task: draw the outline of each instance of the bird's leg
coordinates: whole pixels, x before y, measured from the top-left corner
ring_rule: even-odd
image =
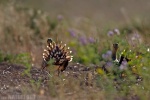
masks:
[[[63,66],[58,66],[57,73],[58,71],[57,75],[59,76],[62,68],[61,67]]]
[[[41,70],[43,71],[48,65],[46,61],[44,60],[43,59],[41,66]]]

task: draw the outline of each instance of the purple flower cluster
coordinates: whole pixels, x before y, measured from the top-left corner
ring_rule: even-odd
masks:
[[[94,38],[92,37],[81,36],[80,38],[79,36],[79,40],[81,44],[85,45],[91,43],[95,43],[96,42]]]
[[[58,15],[57,18],[59,21],[62,21],[64,17],[62,15]]]
[[[142,37],[138,32],[139,31],[135,31],[129,36],[130,40],[130,42],[129,40],[130,44],[132,44],[133,46],[140,45],[138,44],[143,42],[143,38]]]
[[[115,34],[120,35],[120,33],[119,29],[116,28],[113,30]]]
[[[109,62],[106,63],[106,67],[110,67],[113,66],[113,63],[109,61]]]
[[[105,67],[108,71],[111,71],[113,67],[113,63],[111,61],[107,61],[109,62],[106,62]]]
[[[119,67],[120,70],[126,70],[128,65],[127,61],[124,59]]]
[[[70,29],[68,31],[71,36],[73,37],[77,37],[77,35],[75,31],[76,30]]]
[[[94,38],[90,37],[89,36],[88,41],[91,43],[95,43],[96,42]]]
[[[102,58],[105,60],[111,60],[112,51],[110,50],[109,50],[104,54],[102,54]]]
[[[88,43],[87,38],[82,36],[83,37],[79,37],[79,40],[81,44],[86,45]]]
[[[71,37],[75,38],[83,45],[85,45],[91,43],[95,43],[96,41],[93,37],[81,36],[78,35],[76,31],[77,30],[71,29],[68,30],[68,31]]]
[[[134,34],[133,32],[132,41],[136,40],[140,40],[141,38],[141,37],[138,32],[135,32]]]
[[[112,31],[108,31],[107,35],[109,36],[113,36],[114,34],[114,32]]]
[[[116,35],[120,35],[120,33],[119,29],[115,28],[115,29],[108,31],[107,35],[110,36],[112,36],[116,34]]]

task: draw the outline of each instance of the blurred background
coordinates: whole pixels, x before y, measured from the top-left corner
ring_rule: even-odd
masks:
[[[148,0],[129,0],[131,1],[123,0],[112,0],[114,1],[108,0],[67,0],[18,0],[20,3],[21,4],[24,6],[40,9],[49,13],[52,18],[53,16],[53,18],[60,14],[64,16],[65,16],[65,18],[72,20],[74,20],[78,18],[86,17],[90,19],[95,23],[104,26],[109,25],[113,23],[120,24],[126,23],[130,23],[130,20],[138,20],[142,19],[145,20],[150,18],[150,13],[149,15],[150,9],[150,1]]]

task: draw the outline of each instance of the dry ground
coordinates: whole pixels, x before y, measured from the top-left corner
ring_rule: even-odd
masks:
[[[67,70],[61,73],[59,77],[51,74],[46,70],[42,71],[42,70],[36,67],[32,67],[30,71],[31,76],[25,75],[23,75],[23,74],[26,69],[24,66],[7,63],[6,62],[4,63],[0,63],[0,88],[1,86],[0,92],[0,96],[3,97],[8,97],[12,95],[33,95],[37,97],[35,98],[50,98],[48,99],[55,97],[55,94],[53,95],[51,88],[53,88],[53,86],[58,90],[57,93],[60,90],[62,85],[60,85],[61,83],[64,84],[63,87],[67,87],[68,88],[70,86],[66,86],[64,85],[69,83],[63,82],[64,81],[68,81],[77,80],[75,81],[81,80],[76,85],[82,87],[85,92],[86,90],[85,86],[86,87],[92,88],[92,84],[87,82],[87,75],[89,79],[90,78],[91,78],[90,81],[94,78],[93,77],[91,72],[94,72],[94,66],[92,69],[87,67],[80,64],[72,64],[68,66]],[[64,95],[70,98],[71,95],[78,94],[78,93],[72,91],[68,92],[70,91],[66,89],[65,91],[64,89]],[[50,86],[52,85],[49,84],[53,81],[55,85]],[[90,74],[89,75],[89,71],[90,69]],[[91,75],[90,77],[88,76]],[[59,98],[58,96],[57,98]],[[50,96],[51,95],[53,96]]]

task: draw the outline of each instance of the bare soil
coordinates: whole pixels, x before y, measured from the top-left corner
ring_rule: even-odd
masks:
[[[42,70],[36,67],[32,67],[30,71],[31,76],[22,74],[25,72],[26,68],[26,67],[19,65],[7,63],[6,62],[4,63],[0,63],[0,96],[3,97],[7,97],[11,95],[29,95],[46,96],[44,97],[50,98],[49,95],[50,88],[49,85],[49,81],[51,81],[54,79],[51,79],[51,74],[46,70],[42,71]],[[88,73],[90,72],[88,71],[92,69],[80,64],[70,64],[65,71],[60,74],[60,76],[64,75],[63,79],[67,78],[66,77],[74,80],[75,79],[81,80],[80,86],[81,85],[88,85],[88,83],[86,83]],[[40,84],[38,90],[37,88],[38,86],[37,85],[40,80]],[[63,78],[61,77],[55,76],[57,80],[57,78]],[[56,82],[56,86],[58,84],[59,86],[59,83]],[[68,93],[66,93],[66,95],[71,95]],[[34,86],[37,86],[37,87],[34,88]]]

